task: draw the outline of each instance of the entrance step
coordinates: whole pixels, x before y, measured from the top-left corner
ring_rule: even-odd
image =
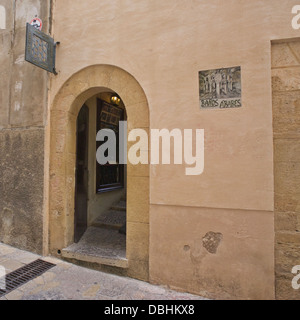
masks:
[[[109,209],[111,210],[106,211],[102,216],[95,220],[92,224],[93,227],[101,227],[106,228],[119,230],[126,222],[126,211],[124,211]]]
[[[126,201],[121,200],[120,202],[115,205],[112,206],[111,209],[117,211],[125,211],[126,213]]]
[[[119,201],[119,202],[114,205],[108,210],[95,220],[92,224],[93,227],[97,227],[111,229],[118,230],[121,234],[126,235],[126,201],[122,200]]]
[[[123,276],[127,276],[128,262],[126,258],[126,195],[119,202],[114,205],[97,219],[92,224],[86,231],[78,243],[75,243],[68,247],[62,250],[62,258],[72,263],[105,272],[114,273]]]
[[[75,262],[89,263],[98,265],[99,267],[103,266],[107,266],[125,269],[128,269],[128,261],[126,258],[126,236],[118,232],[118,230],[95,227],[89,227],[79,242],[72,245],[62,250],[62,257],[68,260]]]

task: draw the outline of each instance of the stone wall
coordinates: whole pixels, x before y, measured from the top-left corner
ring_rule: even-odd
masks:
[[[43,179],[44,169],[43,165],[44,157],[43,149],[44,145],[44,134],[43,129],[30,129],[20,130],[0,130],[0,137],[1,152],[0,173],[1,180],[0,185],[0,192],[1,196],[0,205],[0,241],[13,246],[29,250],[35,252],[41,252],[42,248],[43,234]]]
[[[5,16],[5,23],[0,30],[0,136],[1,149],[0,158],[0,241],[24,249],[36,252],[42,252],[43,236],[44,157],[44,129],[46,118],[47,94],[47,85],[48,77],[46,72],[24,61],[25,47],[26,23],[30,21],[37,16],[43,20],[43,30],[45,34],[49,32],[49,0],[24,0],[20,1],[0,0],[0,5],[2,9],[2,16]]]
[[[293,289],[291,284],[294,276],[291,272],[293,267],[300,264],[300,75],[300,41],[291,41],[293,42],[274,43],[272,47],[272,69],[273,91],[273,115],[274,137],[274,160],[275,164],[274,168],[275,188],[275,221],[276,239],[275,246],[276,260],[275,264],[276,278],[276,297],[279,299],[300,299],[300,292]]]

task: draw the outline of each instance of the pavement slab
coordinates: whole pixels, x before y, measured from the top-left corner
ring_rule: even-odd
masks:
[[[15,290],[0,298],[1,300],[109,300],[113,301],[120,300],[207,300],[199,296],[175,291],[161,286],[155,286],[148,283],[129,278],[106,273],[82,267],[51,257],[42,257],[37,255],[13,248],[4,244],[0,243],[0,265],[5,267],[7,273],[15,270],[24,265],[38,259],[42,259],[56,265],[40,276],[28,282]]]

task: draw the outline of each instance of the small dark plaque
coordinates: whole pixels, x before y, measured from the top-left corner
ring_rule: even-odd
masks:
[[[52,73],[57,74],[55,68],[56,43],[54,41],[51,37],[45,34],[33,26],[27,23],[26,36],[25,60],[35,65]]]
[[[200,95],[200,105],[201,109],[218,109],[237,108],[242,107],[242,103],[241,92],[242,88],[241,81],[241,67],[233,67],[229,68],[224,68],[212,70],[200,71],[199,73]]]

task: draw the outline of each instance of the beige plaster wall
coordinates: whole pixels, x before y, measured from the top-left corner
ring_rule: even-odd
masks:
[[[157,204],[166,204],[208,207],[265,210],[273,210],[272,119],[271,96],[271,62],[270,39],[300,36],[298,32],[291,28],[291,9],[298,1],[267,0],[263,1],[230,0],[225,2],[220,0],[206,1],[152,1],[126,0],[102,1],[56,0],[54,12],[54,37],[61,42],[57,55],[57,68],[59,75],[53,79],[51,89],[52,101],[61,86],[72,74],[85,67],[94,64],[109,64],[118,66],[129,72],[139,81],[149,100],[151,112],[151,128],[204,128],[206,132],[206,171],[201,177],[186,177],[183,170],[177,170],[176,184],[168,178],[172,173],[172,168],[159,167],[152,168],[151,181],[151,202]],[[199,109],[198,82],[198,71],[213,68],[236,66],[242,66],[243,102],[243,109],[227,110],[203,111]],[[89,17],[83,24],[78,24],[82,16]]]
[[[157,284],[167,284],[173,288],[184,290],[203,296],[215,299],[263,299],[272,298],[272,293],[274,289],[274,273],[272,261],[274,257],[274,244],[273,240],[274,226],[272,222],[274,212],[264,212],[237,210],[151,205],[150,212],[150,227],[151,231],[150,244],[150,279]]]
[[[77,72],[90,65],[104,64],[117,66],[130,73],[139,83],[145,92],[149,104],[151,128],[205,129],[205,172],[200,176],[185,176],[184,166],[152,166],[150,172],[150,280],[155,282],[173,285],[185,290],[228,297],[271,298],[275,296],[274,279],[274,214],[273,143],[271,73],[271,40],[298,37],[300,32],[291,27],[293,6],[299,3],[295,0],[212,0],[208,1],[178,0],[106,0],[102,1],[56,0],[54,7],[54,38],[61,43],[57,53],[57,64],[58,76],[52,77],[50,97],[51,105],[64,83]],[[198,71],[231,66],[242,66],[242,108],[229,110],[199,110]],[[188,246],[192,247],[191,243],[199,241],[210,231],[222,235],[221,245],[216,254],[206,253],[206,247],[195,248],[206,255],[204,266],[199,261],[197,269],[188,256]],[[138,194],[141,186],[132,184],[128,187]],[[147,190],[148,186],[139,179],[142,188]],[[223,286],[216,288],[216,278]],[[67,96],[65,103],[71,103],[71,98]],[[249,272],[243,277],[243,267]],[[243,224],[237,223],[238,217],[243,220]],[[87,83],[76,83],[83,88]],[[166,247],[173,254],[165,253]],[[195,286],[189,285],[194,279]],[[110,81],[119,81],[113,77]],[[242,227],[242,236],[238,236]],[[205,276],[206,282],[200,281]],[[182,246],[187,250],[184,254]],[[135,94],[132,90],[132,100]]]

